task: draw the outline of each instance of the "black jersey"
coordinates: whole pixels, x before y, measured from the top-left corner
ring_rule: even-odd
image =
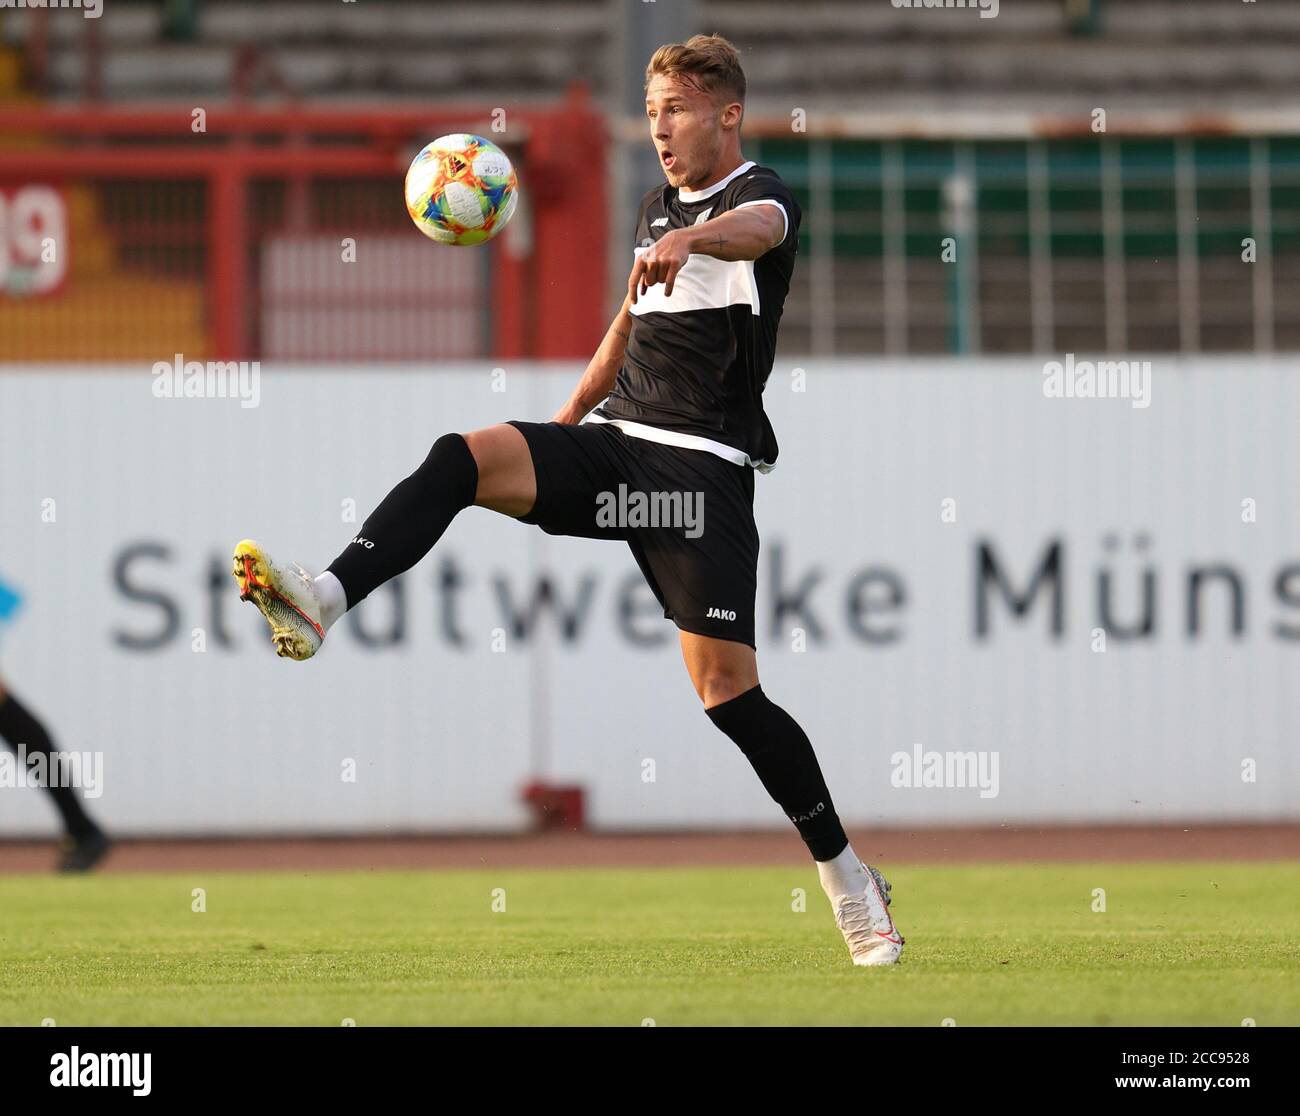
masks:
[[[665,297],[662,283],[651,288],[630,307],[633,323],[624,361],[609,397],[590,420],[616,422],[629,434],[666,443],[707,450],[740,464],[770,471],[777,457],[776,438],[762,406],[762,393],[773,364],[777,332],[794,265],[802,212],[788,188],[774,171],[747,161],[720,182],[700,191],[680,190],[665,183],[646,194],[639,208],[634,252],[639,254],[668,230],[690,227],[727,211],[755,204],[775,204],[785,216],[785,238],[757,260],[732,262],[693,252],[676,277],[672,297]]]

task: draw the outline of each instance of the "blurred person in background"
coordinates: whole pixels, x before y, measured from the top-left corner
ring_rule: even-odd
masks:
[[[76,788],[64,785],[62,779],[42,778],[41,785],[50,796],[60,816],[64,834],[58,868],[64,872],[84,872],[93,869],[106,856],[111,844],[106,834],[88,815]],[[0,676],[0,736],[16,753],[18,766],[26,771],[31,757],[42,757],[45,770],[51,774],[62,771],[58,752],[43,722],[10,691],[4,679]],[[19,598],[0,583],[0,622],[9,619],[17,609]]]

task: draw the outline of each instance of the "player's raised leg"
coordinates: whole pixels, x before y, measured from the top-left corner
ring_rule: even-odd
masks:
[[[853,851],[836,812],[811,743],[795,720],[765,695],[759,682],[755,651],[748,644],[681,631],[681,644],[687,668],[708,716],[745,754],[766,790],[790,818],[817,864],[820,879],[856,966],[878,966],[897,962],[904,943],[889,914],[890,890],[881,873],[863,863]]]
[[[315,577],[298,564],[276,562],[259,543],[246,539],[235,548],[233,570],[242,598],[253,602],[268,620],[277,654],[297,660],[309,659],[319,648],[331,624],[380,586],[418,563],[438,541],[456,515],[474,503],[511,516],[526,515],[536,499],[536,483],[531,455],[523,435],[514,427],[503,424],[468,434],[449,433],[437,439],[421,466],[392,489],[329,568]]]

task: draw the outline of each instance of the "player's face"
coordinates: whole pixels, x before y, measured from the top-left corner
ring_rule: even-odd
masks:
[[[646,92],[646,109],[653,141],[669,184],[680,189],[707,185],[707,179],[716,166],[722,153],[724,138],[722,116],[726,107],[708,94],[672,76],[660,75],[654,77]]]

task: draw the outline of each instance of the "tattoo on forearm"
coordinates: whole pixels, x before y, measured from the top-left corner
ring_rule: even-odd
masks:
[[[724,238],[719,235],[712,243],[718,248],[721,249],[727,242]]]
[[[614,329],[613,332],[626,343],[630,340],[630,336],[628,333],[618,329]]]

